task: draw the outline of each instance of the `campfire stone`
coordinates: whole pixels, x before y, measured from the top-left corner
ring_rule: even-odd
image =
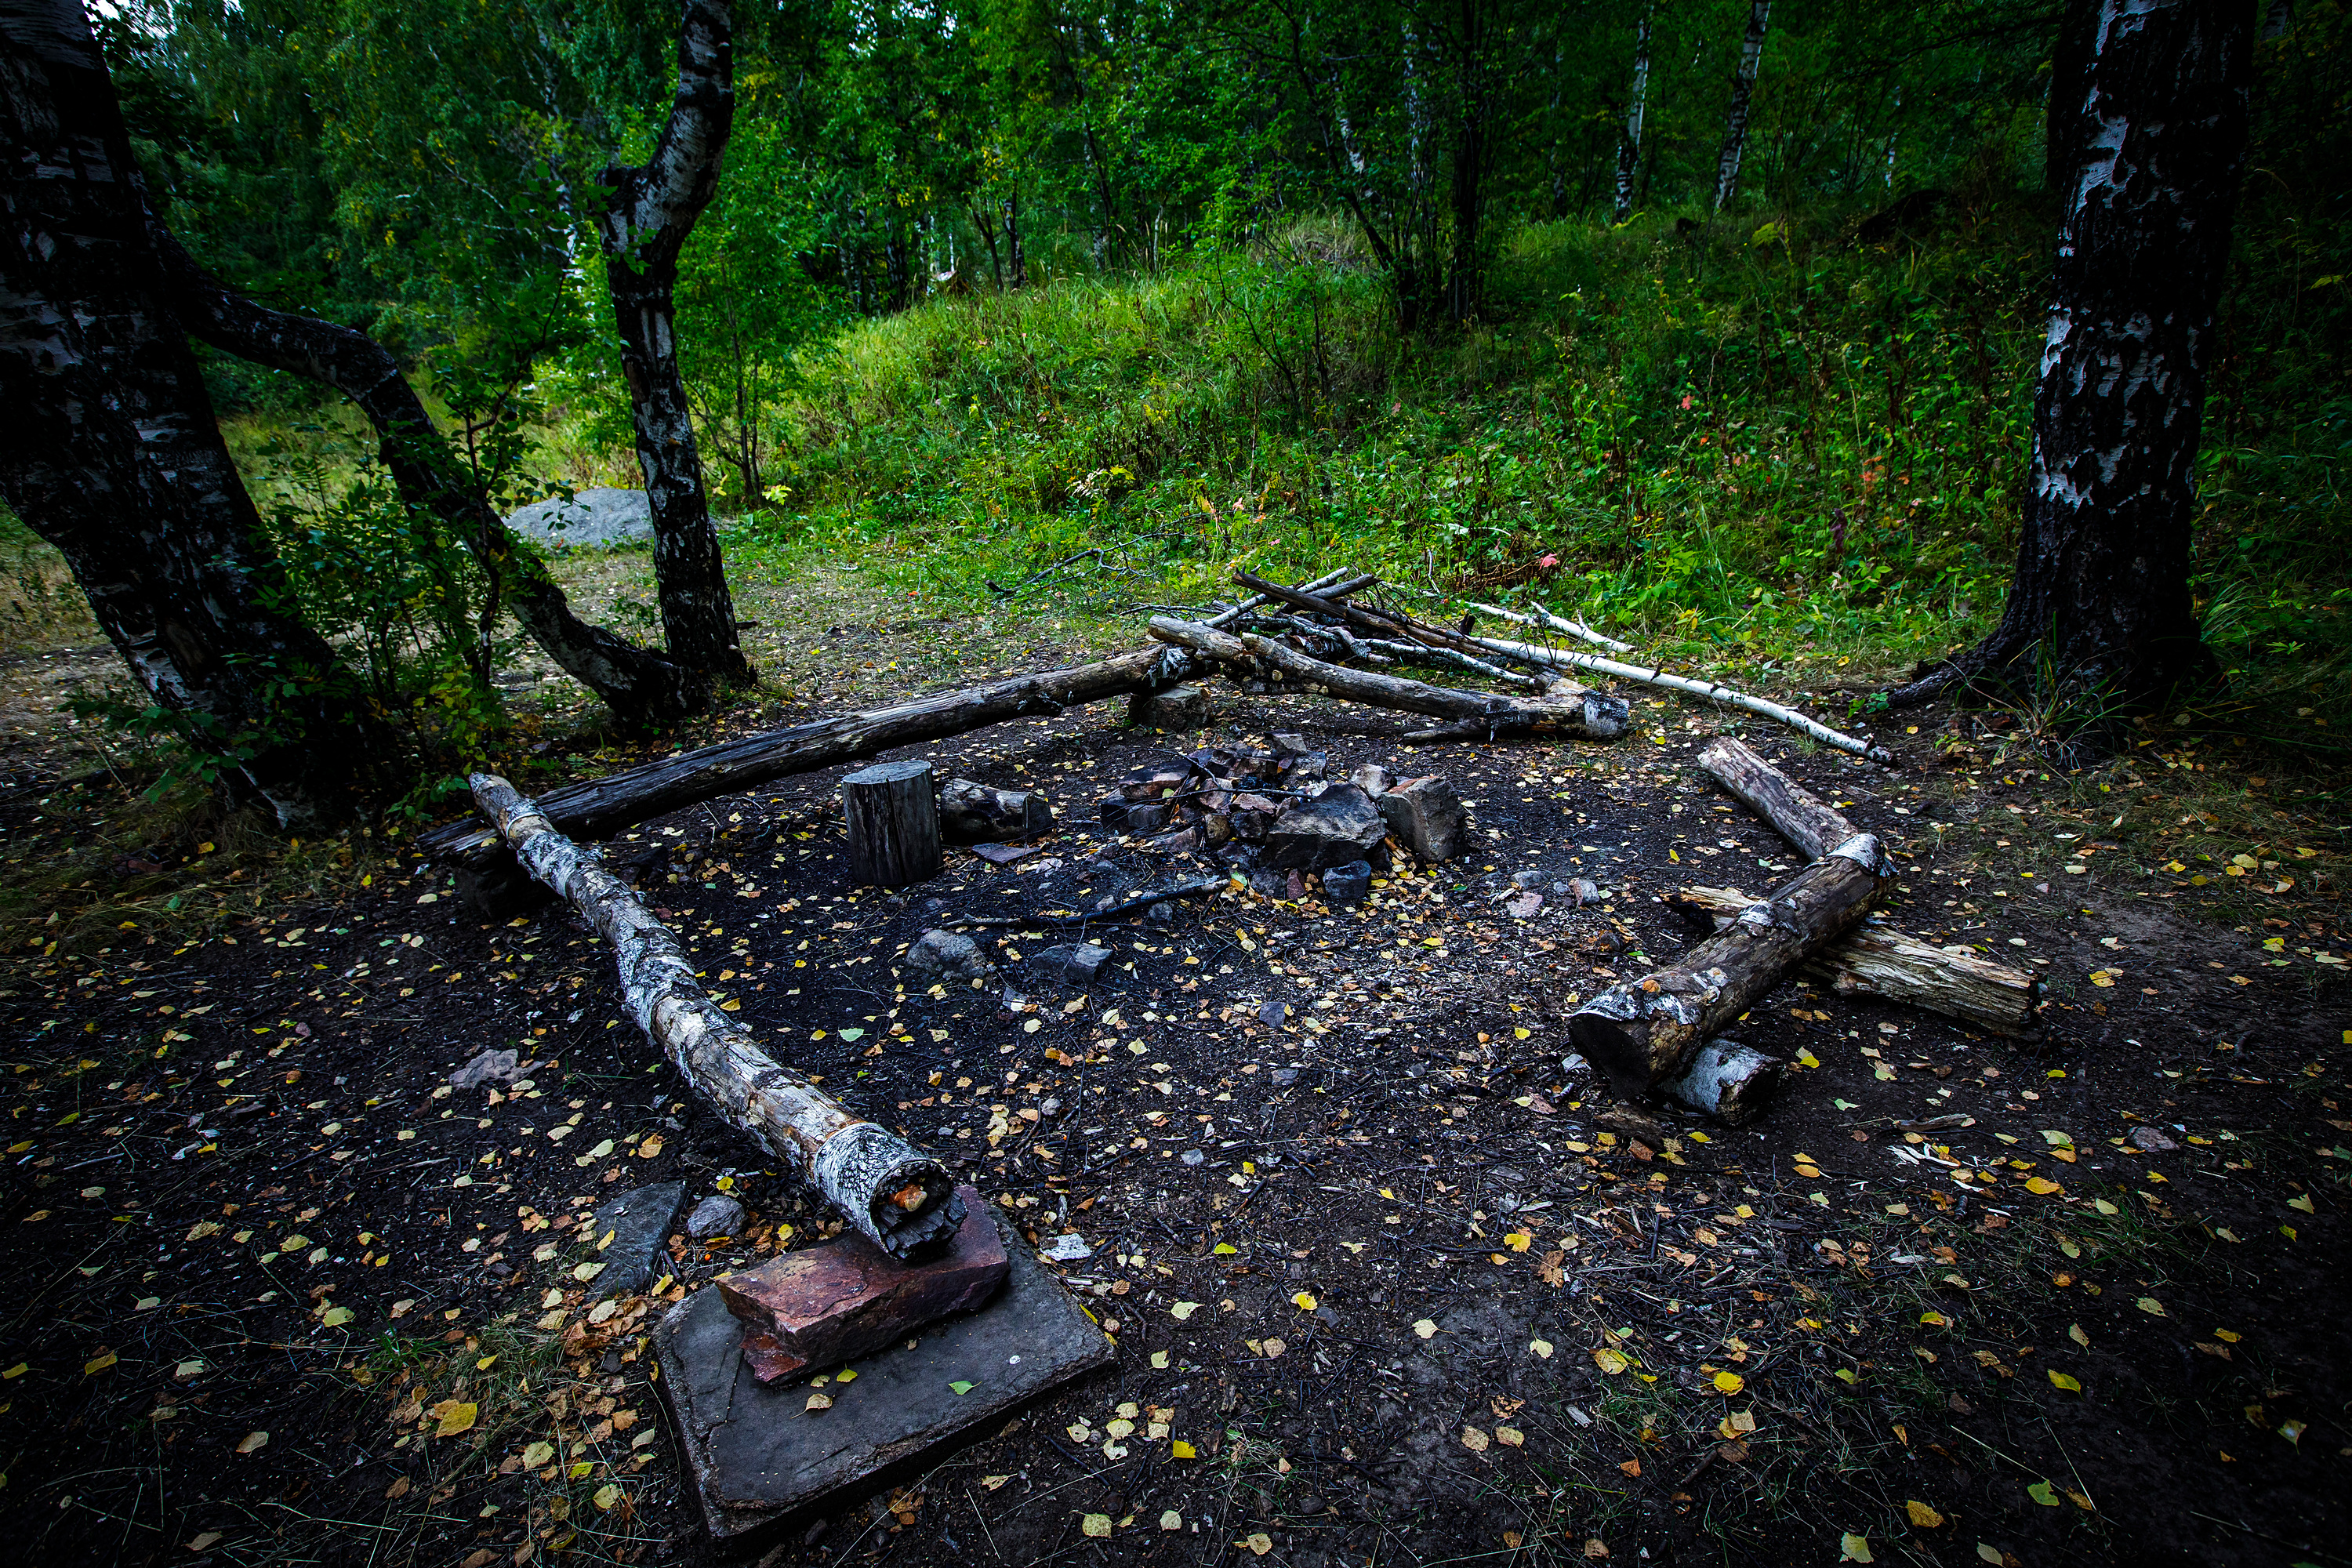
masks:
[[[1512,874],[1511,882],[1515,888],[1525,890],[1539,889],[1545,880],[1544,874],[1534,869],[1522,869]]]
[[[929,1262],[908,1266],[889,1258],[864,1237],[851,1233],[826,1244],[781,1255],[758,1267],[716,1281],[728,1309],[744,1326],[743,1354],[760,1383],[844,1363],[905,1338],[945,1317],[983,1306],[1007,1277],[1010,1266],[1003,1237],[974,1188],[959,1188],[966,1210],[964,1222],[945,1253]]]
[[[1091,984],[1104,963],[1112,956],[1109,950],[1091,943],[1055,945],[1035,954],[1031,962],[1037,973],[1050,981],[1069,986],[1082,988]]]
[[[599,1295],[630,1295],[643,1290],[654,1280],[656,1263],[666,1256],[666,1243],[686,1198],[686,1184],[680,1180],[636,1189],[608,1200],[595,1209],[585,1237],[604,1267],[593,1282],[592,1289]]]
[[[689,1214],[686,1225],[686,1233],[691,1239],[702,1241],[719,1237],[732,1237],[739,1234],[746,1216],[746,1210],[739,1201],[725,1194],[714,1194],[699,1202]]]
[[[761,1385],[740,1354],[740,1328],[716,1290],[698,1291],[663,1318],[653,1336],[662,1374],[658,1385],[709,1529],[721,1540],[736,1538],[792,1513],[805,1517],[888,1466],[919,1463],[963,1433],[994,1431],[1011,1410],[1115,1358],[1115,1349],[1029,1253],[1005,1237],[1009,1268],[1004,1287],[987,1307],[924,1330],[910,1351],[901,1342],[859,1363],[859,1380],[835,1392],[833,1408],[809,1412],[805,1384]]]
[[[1115,788],[1100,797],[1098,804],[1099,818],[1104,826],[1113,831],[1125,831],[1127,825],[1128,814],[1131,804],[1122,791]]]
[[[1159,692],[1138,693],[1129,700],[1129,721],[1137,726],[1168,730],[1194,730],[1210,723],[1212,715],[1209,694],[1203,688],[1180,684]]]
[[[1082,1261],[1093,1255],[1094,1250],[1077,1232],[1066,1232],[1055,1237],[1039,1249],[1039,1256],[1046,1260],[1060,1263],[1073,1263]]]
[[[1396,776],[1390,769],[1376,763],[1364,763],[1353,769],[1348,778],[1369,796],[1376,798],[1396,786]]]
[[[903,962],[905,967],[921,975],[976,978],[985,973],[988,966],[985,956],[970,937],[936,928],[924,933],[909,949]]]
[[[1452,859],[1462,852],[1467,834],[1464,808],[1454,788],[1444,779],[1433,775],[1406,781],[1379,799],[1378,809],[1397,838],[1427,863]]]
[[[1364,859],[1388,833],[1381,813],[1360,789],[1350,784],[1332,787],[1314,799],[1291,803],[1276,818],[1267,837],[1268,862],[1276,867],[1320,869]]]
[[[1369,893],[1372,871],[1368,861],[1359,860],[1324,871],[1322,884],[1326,897],[1337,903],[1350,904],[1360,902]]]

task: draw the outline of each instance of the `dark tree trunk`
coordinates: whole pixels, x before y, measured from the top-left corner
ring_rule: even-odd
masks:
[[[2032,465],[2016,573],[2000,625],[1977,649],[1889,696],[1897,706],[1924,700],[1958,681],[2000,687],[2036,675],[2075,704],[2085,726],[2108,708],[2144,706],[2210,672],[2214,660],[2200,642],[2189,585],[2197,450],[2214,320],[2225,276],[2232,210],[2247,139],[2254,10],[2229,0],[2103,0],[2093,35],[2083,153],[2068,189],[2036,401]]]
[[[637,452],[651,506],[658,596],[669,657],[701,677],[743,685],[755,678],[743,654],[701,471],[698,445],[677,353],[674,294],[679,252],[715,191],[734,110],[730,15],[725,0],[685,0],[678,51],[678,85],[668,119],[651,160],[644,166],[610,168],[601,177],[611,193],[598,226],[632,405]]]
[[[2089,124],[2086,115],[2091,59],[2102,11],[2101,0],[2064,0],[2052,60],[2052,80],[2045,117],[2045,184],[2051,192],[2063,195],[2069,194]]]
[[[1024,238],[1020,221],[1018,195],[1016,190],[1006,196],[1003,205],[1003,220],[1010,267],[1011,285],[1015,289],[1025,289],[1029,281]]]
[[[1635,209],[1635,184],[1641,150],[1650,65],[1652,15],[1646,6],[1638,26],[1632,92],[1617,165],[1613,220],[1621,225],[1628,221]]]
[[[152,702],[173,714],[194,744],[215,756],[232,794],[264,799],[288,828],[341,817],[373,741],[331,648],[289,613],[285,577],[220,436],[194,355],[164,300],[118,101],[80,6],[72,0],[0,0],[0,491],[26,523],[64,553],[102,627]]]
[[[1455,323],[1467,323],[1476,320],[1483,300],[1482,226],[1492,104],[1486,7],[1483,0],[1460,0],[1458,47],[1461,52],[1460,122],[1455,135],[1448,195],[1452,219],[1452,255],[1450,258],[1447,306]]]
[[[575,617],[562,587],[531,552],[519,548],[478,487],[472,483],[389,352],[362,333],[329,321],[268,309],[237,293],[205,271],[150,213],[149,230],[173,311],[185,331],[226,353],[334,387],[364,412],[378,435],[380,455],[406,504],[433,518],[470,549],[519,621],[555,662],[630,722],[667,722],[696,710],[708,698],[708,683],[663,657]]]
[[[1737,191],[1753,90],[1759,70],[1770,9],[1770,0],[1752,0],[1750,14],[1733,84],[1725,135],[1719,157],[1713,208],[1719,212],[1729,204]]]

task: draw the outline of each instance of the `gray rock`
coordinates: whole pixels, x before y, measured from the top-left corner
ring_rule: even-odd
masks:
[[[1278,899],[1287,898],[1287,875],[1283,872],[1266,868],[1252,870],[1249,877],[1249,885],[1252,891],[1268,898]]]
[[[1039,1248],[1039,1256],[1046,1260],[1064,1263],[1082,1261],[1092,1255],[1095,1249],[1086,1242],[1078,1233],[1068,1232],[1055,1237]]]
[[[1198,1149],[1191,1149],[1183,1152],[1179,1157],[1180,1163],[1189,1167],[1198,1167],[1205,1163],[1206,1157],[1203,1152]]]
[[[2176,1150],[2179,1146],[2176,1142],[2154,1127],[2143,1125],[2134,1127],[2126,1135],[2127,1141],[2136,1148],[2146,1152],[2159,1152]]]
[[[1303,735],[1296,732],[1275,732],[1270,737],[1279,754],[1286,756],[1305,756],[1313,750]]]
[[[909,949],[901,964],[915,974],[945,978],[977,978],[987,973],[988,961],[971,938],[936,928],[924,933]]]
[[[1426,862],[1440,862],[1456,858],[1467,845],[1467,829],[1464,808],[1454,788],[1444,779],[1433,775],[1406,781],[1379,799],[1378,809],[1396,838]]]
[[[1279,999],[1271,999],[1262,1005],[1257,1015],[1259,1021],[1269,1027],[1281,1027],[1287,1017],[1287,1005]]]
[[[1276,816],[1265,840],[1269,866],[1310,870],[1337,867],[1365,859],[1388,834],[1381,812],[1363,791],[1353,784],[1337,784],[1312,800],[1293,802]]]
[[[1167,827],[1171,819],[1170,808],[1165,804],[1150,803],[1136,803],[1126,805],[1124,826],[1126,832],[1139,836],[1157,834]]]
[[[656,1266],[667,1255],[666,1243],[686,1198],[686,1184],[679,1180],[637,1189],[607,1201],[596,1208],[585,1235],[593,1258],[605,1266],[590,1285],[598,1295],[629,1295],[644,1290],[655,1279]]]
[[[1030,962],[1035,972],[1048,981],[1069,987],[1083,988],[1092,984],[1100,969],[1112,955],[1109,950],[1091,943],[1056,945],[1036,953]]]
[[[1150,905],[1145,911],[1145,918],[1149,923],[1160,926],[1172,925],[1175,921],[1175,907],[1168,900],[1161,900]]]
[[[1515,889],[1539,889],[1545,879],[1543,873],[1531,869],[1522,869],[1512,874],[1510,880]]]
[[[1286,1088],[1295,1084],[1299,1075],[1297,1068],[1286,1067],[1276,1069],[1271,1075],[1273,1081],[1277,1088]]]
[[[1136,693],[1129,700],[1129,721],[1137,726],[1166,730],[1189,730],[1202,728],[1212,721],[1212,705],[1208,692],[1201,687],[1180,684],[1159,692]]]
[[[696,1240],[708,1240],[717,1237],[732,1237],[739,1234],[747,1215],[744,1205],[729,1194],[714,1194],[702,1200],[689,1214],[686,1223],[686,1235]]]
[[[608,548],[615,545],[652,540],[653,529],[649,501],[644,489],[596,489],[578,490],[571,501],[558,496],[520,509],[505,519],[507,527],[517,534],[549,546]]]
[[[511,1082],[520,1075],[521,1069],[517,1050],[484,1049],[463,1067],[451,1074],[447,1081],[457,1089],[472,1089],[490,1079]]]
[[[1368,861],[1359,860],[1326,870],[1321,878],[1325,896],[1335,903],[1352,904],[1360,902],[1369,893],[1373,870]]]
[[[1115,832],[1126,830],[1129,811],[1131,804],[1121,791],[1114,789],[1101,796],[1098,802],[1099,819],[1104,826]]]
[[[1602,895],[1600,887],[1589,879],[1580,877],[1571,879],[1563,887],[1558,887],[1556,890],[1567,892],[1574,900],[1575,907],[1580,908],[1589,902],[1598,901]]]

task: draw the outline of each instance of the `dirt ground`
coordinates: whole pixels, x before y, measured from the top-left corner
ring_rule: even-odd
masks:
[[[1003,869],[958,851],[937,882],[887,896],[847,884],[831,773],[660,818],[617,844],[723,997],[776,1051],[958,1167],[1038,1241],[1075,1231],[1092,1253],[1061,1271],[1118,1342],[1118,1362],[889,1485],[751,1545],[761,1562],[1202,1563],[2339,1563],[2352,1551],[2343,1330],[2347,1030],[2337,826],[2279,806],[2269,836],[2207,866],[2167,847],[2188,753],[2074,776],[1948,742],[1938,712],[1882,732],[1903,763],[1886,771],[1662,701],[1619,743],[1404,744],[1400,715],[1224,691],[1211,731],[1178,737],[1127,730],[1112,705],[1002,726],[927,752],[945,773],[1046,789],[1062,815],[1047,853]],[[645,1046],[618,1007],[610,960],[562,909],[485,927],[415,858],[361,858],[318,894],[176,937],[133,925],[79,948],[21,938],[0,987],[13,1071],[0,1361],[0,1514],[28,1561],[259,1564],[713,1562],[649,1377],[652,1318],[715,1274],[833,1232]],[[1784,843],[1695,775],[1689,759],[1718,730],[1733,730],[1905,851],[1888,922],[2038,970],[2046,1005],[2017,1039],[1793,982],[1755,1009],[1737,1035],[1800,1064],[1772,1110],[1743,1130],[1613,1100],[1561,1063],[1575,1001],[1679,953],[1702,934],[1659,896],[1688,881],[1759,889],[1799,863]],[[1087,930],[1117,953],[1089,994],[1054,992],[1029,963],[1061,934],[987,927],[997,978],[936,992],[898,965],[908,942],[948,918],[1078,912],[1209,868],[1107,837],[1090,802],[1154,749],[1303,731],[1333,760],[1449,776],[1470,805],[1475,853],[1388,877],[1355,909],[1225,890]],[[1068,650],[1054,634],[906,626],[875,607],[767,651],[795,665],[795,714]],[[743,1237],[705,1248],[677,1241],[659,1297],[599,1308],[581,1215],[622,1190],[671,1177],[750,1204]],[[0,800],[0,832],[20,859],[121,809],[104,784],[62,789],[30,768]],[[530,1062],[523,1082],[454,1090],[450,1072],[500,1046]],[[1524,920],[1503,905],[1527,870],[1546,901]],[[1577,876],[1606,890],[1588,908],[1556,888]],[[210,850],[159,843],[154,865]]]

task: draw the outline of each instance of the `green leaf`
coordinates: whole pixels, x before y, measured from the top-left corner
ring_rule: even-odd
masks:
[[[950,1382],[948,1385],[953,1393],[960,1396],[968,1394],[974,1384],[970,1382],[959,1380]]]
[[[2035,1503],[2047,1507],[2056,1507],[2060,1505],[2060,1500],[2051,1483],[2045,1479],[2033,1483],[2027,1488],[2028,1494]]]

